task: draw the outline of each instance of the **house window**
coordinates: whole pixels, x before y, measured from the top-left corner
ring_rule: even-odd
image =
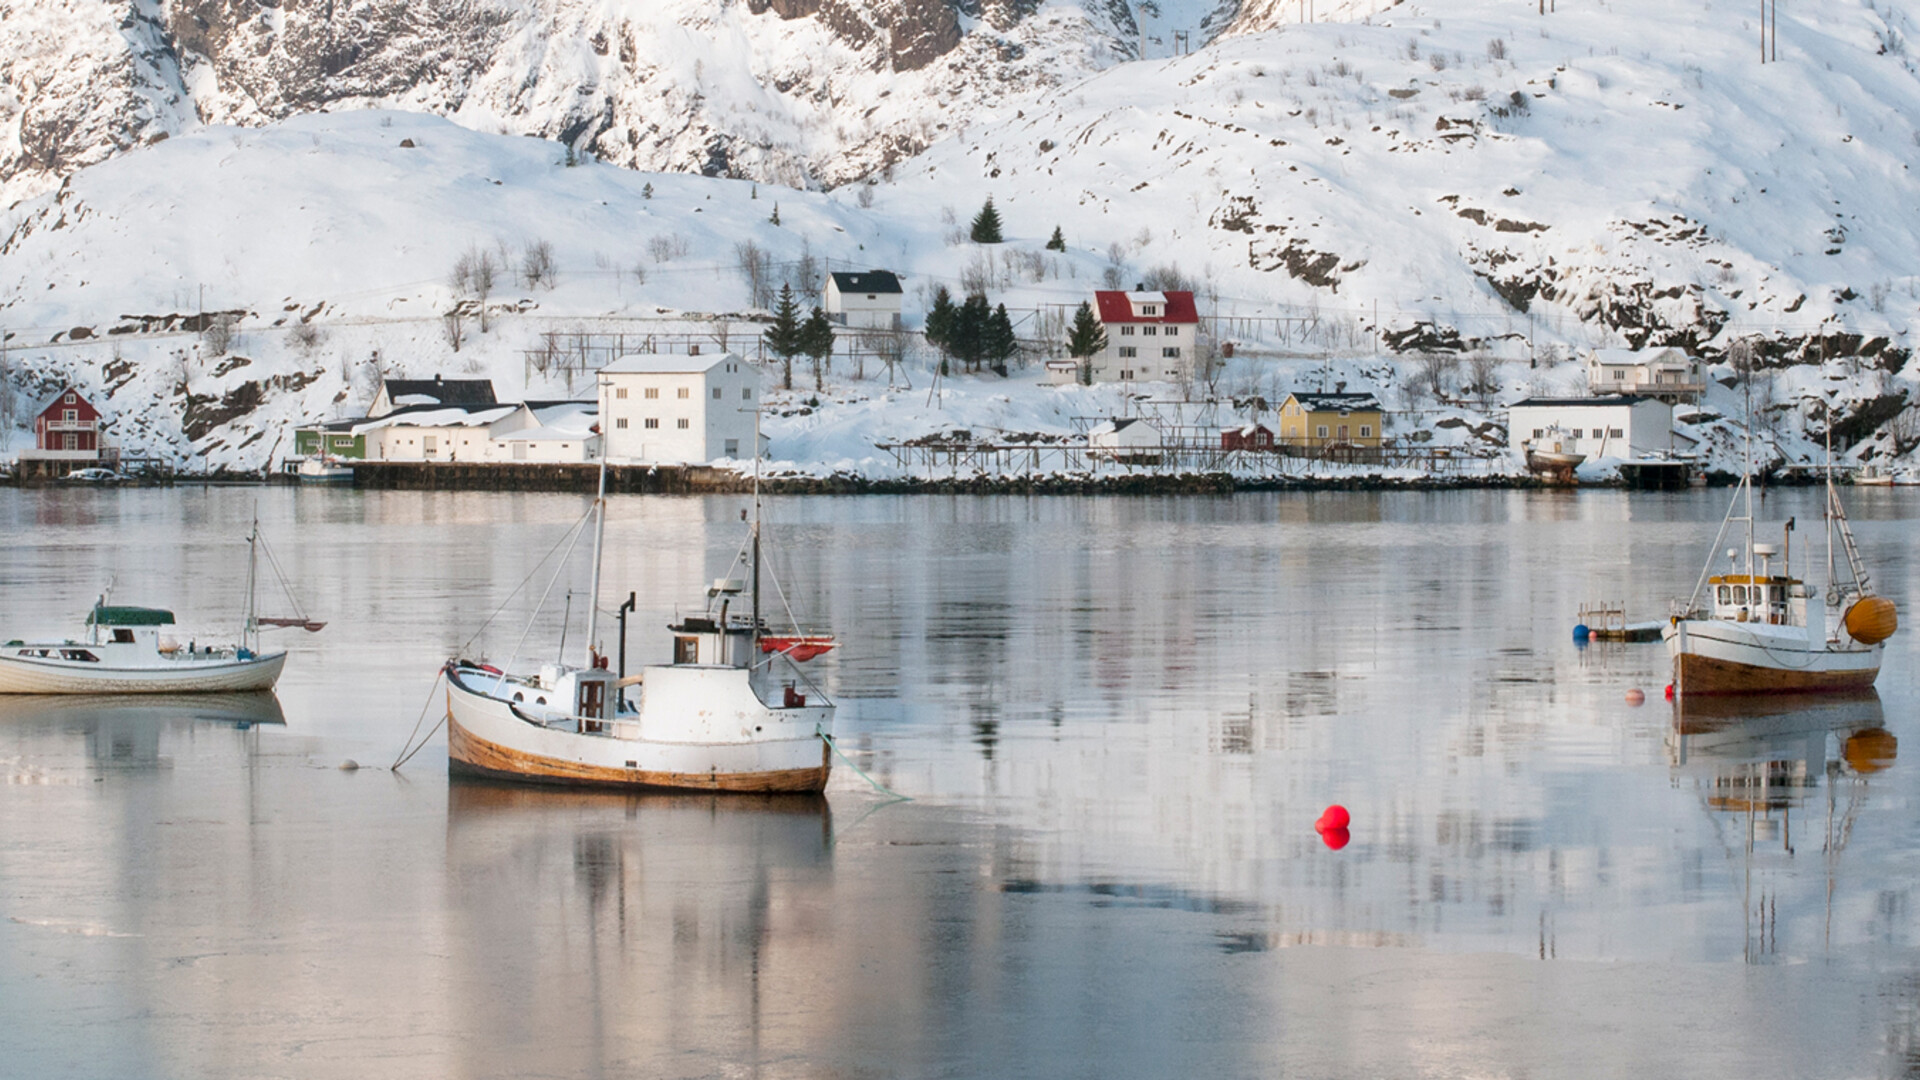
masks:
[[[1623,381],[1625,378],[1625,374],[1624,370],[1615,369],[1612,373],[1612,378],[1616,381]]]
[[[1156,336],[1160,329],[1156,326],[1149,325],[1141,328],[1141,332],[1143,336]]]
[[[712,388],[712,393],[711,395],[714,400],[721,400],[723,391],[721,387],[716,386]]]
[[[615,419],[615,425],[616,429],[624,430],[628,428],[628,418],[623,417]]]
[[[728,439],[724,441],[724,455],[728,457],[737,457],[739,444],[737,439]]]
[[[1181,356],[1179,347],[1163,347],[1162,356],[1165,358],[1177,359]]]
[[[1120,336],[1133,336],[1135,332],[1135,327],[1131,325],[1122,325],[1120,328]]]
[[[1120,371],[1120,378],[1124,381],[1131,381],[1134,377],[1134,372],[1129,369],[1124,369]]]
[[[1327,438],[1329,434],[1329,428],[1325,425],[1318,425],[1316,429],[1317,437],[1323,439]]]
[[[750,387],[743,387],[741,393],[742,400],[752,400],[752,392]]]
[[[67,393],[64,398],[64,404],[72,404],[76,403],[76,395],[72,393]]]
[[[689,429],[690,425],[690,422],[688,418],[679,418],[676,422],[676,427],[681,430]]]
[[[1532,436],[1534,438],[1541,438],[1545,435],[1543,429],[1533,429]]]
[[[77,409],[65,409],[63,412],[63,420],[67,422],[74,422],[78,420]]]
[[[659,425],[657,418],[648,417],[643,420],[643,427],[646,429],[657,429]]]
[[[1167,336],[1178,336],[1178,326],[1165,326],[1164,331]]]
[[[1118,356],[1121,358],[1132,358],[1137,356],[1137,348],[1133,346],[1121,346],[1118,350]]]
[[[616,399],[623,400],[627,399],[628,395],[628,388],[622,387],[616,389],[615,394]]]
[[[68,450],[78,450],[78,434],[68,433],[63,436],[63,449]]]
[[[1611,430],[1611,437],[1616,438],[1620,438],[1624,437],[1623,429],[1615,428]]]
[[[1361,425],[1359,428],[1359,438],[1369,438],[1372,434],[1372,430],[1370,425]]]
[[[659,388],[655,387],[646,387],[644,393],[644,397],[650,400],[657,399],[659,395]]]
[[[677,389],[677,398],[684,400],[690,398],[690,388],[682,386]]]
[[[1142,308],[1142,315],[1151,317],[1157,316],[1158,312],[1157,305],[1144,305]]]

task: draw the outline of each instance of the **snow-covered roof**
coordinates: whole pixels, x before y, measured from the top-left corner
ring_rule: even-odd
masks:
[[[647,353],[623,356],[600,369],[601,374],[689,374],[706,372],[724,361],[739,361],[739,357],[729,352],[696,355]]]
[[[1612,348],[1590,350],[1590,361],[1595,364],[1617,366],[1637,366],[1659,364],[1688,364],[1693,360],[1683,349],[1671,346],[1642,350]]]
[[[485,426],[513,413],[520,406],[514,405],[472,406],[452,405],[428,405],[424,406],[410,406],[382,416],[353,423],[350,429],[353,434],[394,426],[423,427],[468,427]]]
[[[1332,411],[1377,411],[1382,407],[1373,393],[1290,393],[1289,397],[1309,412]]]
[[[491,405],[497,402],[491,381],[487,379],[436,379],[388,379],[383,383],[389,400],[396,405],[406,404]]]

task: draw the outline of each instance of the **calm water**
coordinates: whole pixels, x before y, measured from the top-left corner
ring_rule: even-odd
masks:
[[[1616,599],[1648,618],[1693,583],[1727,494],[1322,494],[1201,499],[829,498],[773,502],[784,582],[795,609],[843,636],[843,651],[814,665],[841,702],[839,733],[861,766],[914,801],[890,803],[844,767],[826,799],[774,803],[573,793],[448,781],[442,740],[389,773],[444,658],[462,646],[556,542],[584,505],[574,496],[183,489],[0,492],[0,634],[69,633],[110,575],[121,601],[174,607],[188,635],[228,638],[242,601],[246,521],[255,513],[323,633],[296,636],[278,700],[117,705],[0,699],[0,1076],[284,1077],[1877,1076],[1920,1072],[1919,634],[1893,639],[1876,700],[1674,719],[1659,645],[1573,647],[1569,631],[1582,601]],[[740,499],[623,498],[611,504],[606,598],[635,591],[634,662],[664,660],[663,623],[725,569],[740,538]],[[1855,526],[1882,591],[1913,612],[1920,493],[1852,492]],[[528,622],[524,594],[466,652],[504,659]],[[1818,492],[1773,492],[1763,517],[1818,524]],[[1329,851],[1310,824],[1336,800],[1354,812],[1351,845]],[[551,655],[558,614],[536,621],[527,652]]]

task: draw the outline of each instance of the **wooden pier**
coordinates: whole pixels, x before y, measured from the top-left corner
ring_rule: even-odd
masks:
[[[378,490],[536,491],[593,493],[598,485],[599,463],[520,463],[346,462],[353,468],[355,488]],[[694,465],[608,465],[607,490],[614,493],[651,494],[723,494],[751,491],[752,478],[733,470]]]

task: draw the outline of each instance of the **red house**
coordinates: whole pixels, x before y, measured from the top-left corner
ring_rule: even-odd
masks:
[[[101,456],[100,423],[102,414],[70,384],[57,395],[38,415],[35,421],[35,456],[75,460],[98,460]]]
[[[1256,423],[1233,428],[1223,429],[1221,435],[1221,449],[1225,451],[1247,450],[1258,451],[1271,451],[1274,446],[1274,433],[1262,425]]]

